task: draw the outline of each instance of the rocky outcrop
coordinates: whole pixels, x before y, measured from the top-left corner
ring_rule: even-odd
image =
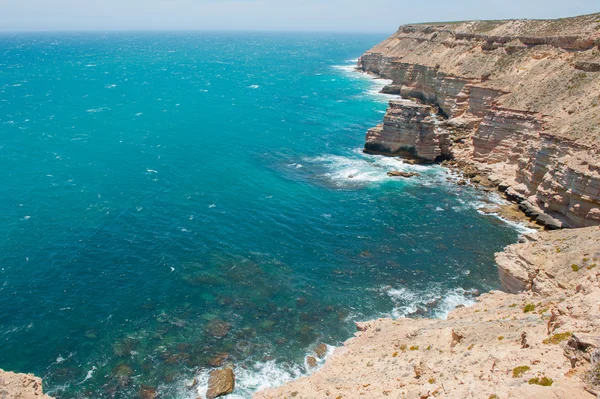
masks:
[[[42,383],[41,379],[31,374],[19,374],[5,371],[0,368],[0,399],[52,399],[51,397],[43,393]]]
[[[438,121],[432,114],[432,110],[430,106],[400,100],[391,102],[383,124],[368,130],[365,151],[376,153],[401,154],[432,162],[443,155],[447,155],[448,141],[448,132],[438,128]]]
[[[232,365],[222,369],[214,370],[210,372],[209,376],[208,385],[208,389],[206,395],[207,399],[214,399],[218,397],[232,393],[235,387],[235,377]]]
[[[318,372],[277,388],[256,393],[254,399],[295,398],[427,398],[433,397],[446,398],[596,398],[600,391],[600,380],[597,376],[600,350],[600,228],[591,228],[545,232],[525,236],[521,243],[510,246],[496,257],[505,288],[514,293],[495,291],[481,296],[473,307],[461,307],[451,312],[447,320],[415,319],[383,319],[357,324],[357,333],[333,354]]]
[[[368,131],[365,150],[394,155],[408,155],[428,161],[454,157],[511,188],[515,196],[530,202],[547,216],[557,220],[563,227],[600,226],[600,111],[600,13],[581,17],[552,20],[477,21],[460,23],[409,25],[401,27],[395,34],[366,53],[358,62],[359,68],[392,80],[383,92],[400,95],[413,101],[392,101],[382,124]]]

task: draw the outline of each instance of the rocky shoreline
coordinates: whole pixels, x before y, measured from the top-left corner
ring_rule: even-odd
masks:
[[[530,222],[548,230],[522,236],[520,242],[495,255],[503,290],[483,294],[472,307],[457,307],[446,320],[422,319],[382,319],[357,324],[358,332],[328,358],[324,366],[313,374],[276,388],[256,393],[254,399],[297,398],[469,398],[600,398],[600,111],[600,14],[550,21],[482,21],[401,26],[395,34],[366,53],[358,62],[359,69],[393,81],[382,92],[403,96],[390,102],[383,123],[367,131],[365,152],[404,157],[411,162],[439,163],[460,173],[459,185],[473,184],[486,191],[499,191],[514,204],[480,209],[486,213],[496,213],[510,220]],[[0,371],[0,398],[52,399],[43,393],[41,380],[35,376]],[[236,380],[231,366],[212,372],[208,398],[232,392]],[[394,177],[411,178],[410,172],[391,172]],[[307,365],[316,366],[317,358],[308,356]],[[155,397],[155,390],[143,397]]]
[[[600,98],[600,13],[580,17],[546,21],[526,20],[427,24],[402,26],[395,34],[366,53],[358,61],[358,69],[393,81],[382,92],[401,95],[402,99],[392,100],[382,123],[367,132],[365,151],[381,154],[407,156],[425,163],[437,162],[464,171],[467,177],[486,181],[484,186],[497,188],[518,204],[528,217],[551,229],[600,225],[600,114],[597,110]]]
[[[591,399],[600,396],[600,227],[542,232],[523,236],[520,243],[512,245],[495,257],[505,292],[495,291],[482,295],[473,307],[460,307],[451,312],[447,320],[419,319],[383,319],[357,324],[358,332],[333,354],[318,372],[280,387],[257,393],[254,399],[297,398],[430,398],[436,397],[459,398],[547,398],[566,397]]]
[[[473,307],[455,309],[446,320],[418,319],[383,319],[357,324],[358,332],[333,354],[320,371],[283,386],[257,393],[255,399],[294,398],[436,398],[600,398],[600,227],[600,214],[600,113],[594,109],[600,104],[600,14],[546,21],[519,20],[429,24],[402,26],[396,33],[358,59],[359,70],[393,80],[382,92],[401,95],[402,99],[391,101],[383,123],[367,131],[365,152],[402,157],[421,163],[440,163],[462,175],[459,185],[473,184],[487,191],[498,190],[515,204],[481,210],[487,213],[497,213],[511,220],[527,220],[549,231],[528,234],[495,256],[503,290],[482,295]]]

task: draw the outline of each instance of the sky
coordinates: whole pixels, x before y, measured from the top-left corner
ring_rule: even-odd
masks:
[[[555,18],[600,12],[600,0],[411,0],[177,0],[0,0],[0,31],[161,30],[241,30],[264,31],[324,31],[392,33],[400,24],[421,22],[484,19],[534,18]]]

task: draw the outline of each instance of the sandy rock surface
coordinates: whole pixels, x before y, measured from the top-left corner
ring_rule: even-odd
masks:
[[[19,374],[5,371],[0,368],[0,399],[53,399],[49,396],[44,394],[43,392],[41,379],[30,374]]]
[[[600,231],[597,227],[583,229],[542,232],[531,235],[497,255],[499,270],[522,277],[524,292],[516,294],[497,291],[482,295],[473,307],[455,309],[446,320],[414,319],[383,319],[357,324],[358,332],[332,355],[321,369],[313,374],[275,389],[266,390],[255,395],[254,399],[311,398],[544,398],[596,398],[600,391],[592,373],[600,371],[600,363],[593,364],[593,357],[600,355]]]

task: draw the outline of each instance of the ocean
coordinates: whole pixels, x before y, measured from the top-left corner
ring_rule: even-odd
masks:
[[[339,345],[355,332],[354,322],[380,317],[443,317],[458,304],[472,304],[477,293],[499,288],[493,255],[520,235],[517,227],[476,211],[485,201],[500,201],[495,195],[456,185],[450,172],[438,166],[412,166],[397,159],[362,154],[365,131],[381,121],[390,97],[377,92],[385,83],[352,70],[358,56],[385,37],[377,34],[238,33],[139,33],[3,34],[0,39],[0,367],[6,370],[33,373],[43,378],[46,392],[58,398],[135,398],[155,389],[163,398],[192,399],[204,394],[210,365],[235,363],[238,386],[230,398],[248,398],[256,391],[310,373],[304,359],[317,344]],[[387,177],[390,170],[416,171],[421,175],[411,179]],[[198,387],[187,387],[196,377]]]

